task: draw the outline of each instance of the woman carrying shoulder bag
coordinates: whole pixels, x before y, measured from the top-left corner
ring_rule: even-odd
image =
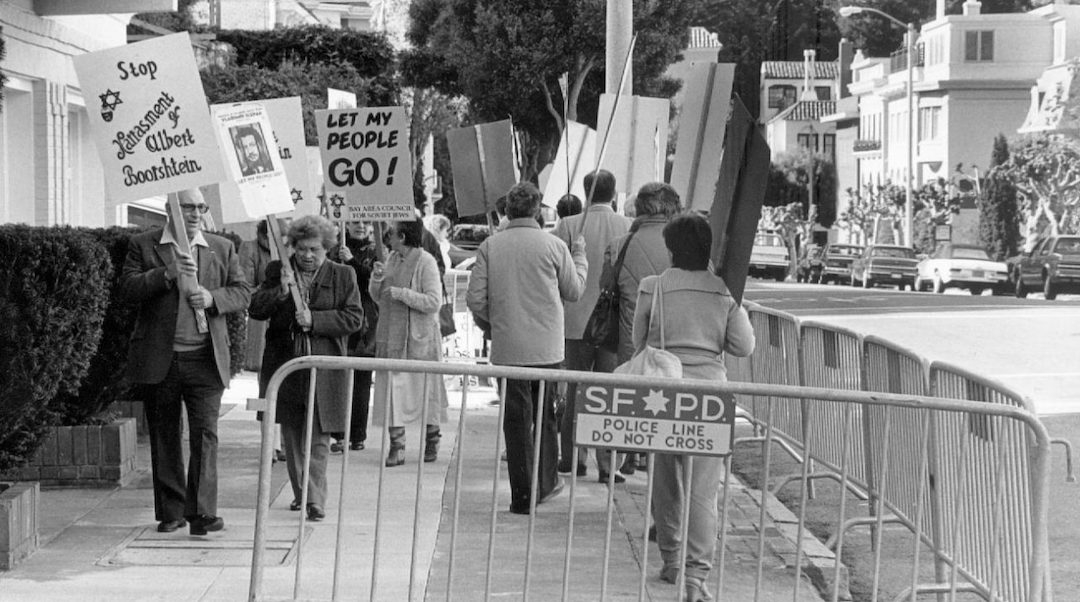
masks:
[[[645,277],[641,282],[634,315],[633,338],[634,348],[640,352],[648,345],[672,353],[681,361],[683,378],[727,381],[723,353],[744,357],[754,350],[755,338],[747,313],[732,297],[723,280],[708,269],[712,238],[708,222],[700,215],[684,214],[674,218],[663,228],[663,239],[671,257],[671,266],[658,276]],[[652,498],[653,516],[657,530],[657,542],[664,565],[659,578],[677,584],[681,571],[685,577],[685,600],[692,602],[711,600],[706,585],[717,536],[717,513],[718,490],[723,474],[723,463],[720,457],[694,457],[689,475],[685,475],[688,455],[656,454]],[[685,567],[680,565],[682,506],[685,502],[690,504]],[[690,480],[690,500],[684,500],[681,483]],[[661,292],[660,303],[652,303],[658,286]],[[654,320],[653,307],[662,307]]]

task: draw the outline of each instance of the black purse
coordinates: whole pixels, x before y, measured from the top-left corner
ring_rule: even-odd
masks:
[[[619,340],[620,300],[619,274],[621,270],[627,248],[637,228],[631,228],[628,236],[621,248],[614,265],[605,264],[600,281],[600,292],[597,303],[594,308],[585,327],[583,335],[583,341],[593,346],[609,350],[617,349]]]

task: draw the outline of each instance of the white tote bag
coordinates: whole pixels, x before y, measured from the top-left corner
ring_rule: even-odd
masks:
[[[665,345],[662,289],[661,284],[663,276],[658,276],[651,305],[649,326],[651,330],[653,318],[659,321],[660,333],[660,349],[653,347],[647,343],[648,337],[646,332],[646,342],[643,348],[639,351],[628,361],[618,366],[614,371],[615,373],[634,374],[657,377],[682,378],[683,371],[681,363],[678,357],[664,349]]]

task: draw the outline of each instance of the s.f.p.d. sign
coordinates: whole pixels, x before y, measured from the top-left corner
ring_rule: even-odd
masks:
[[[730,453],[732,444],[735,404],[731,396],[725,394],[692,392],[646,387],[624,387],[601,385],[579,385],[575,405],[576,414],[575,441],[577,445],[603,448],[710,456],[723,456]]]
[[[412,174],[406,114],[403,107],[375,107],[367,108],[316,111],[316,120],[328,199],[331,199],[331,218],[336,219],[354,219],[395,220],[410,219],[414,216],[412,184]],[[349,215],[337,215],[342,205],[349,206]],[[335,203],[335,197],[344,201]]]

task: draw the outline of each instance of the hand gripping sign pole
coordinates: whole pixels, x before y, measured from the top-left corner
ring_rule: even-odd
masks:
[[[307,305],[298,287],[281,231],[276,217],[272,215],[266,216],[267,232],[272,251],[272,255],[276,253],[281,263],[281,278],[290,281],[288,288],[297,311],[307,310]],[[301,342],[303,354],[306,355],[310,354],[310,339],[307,334],[307,327]]]
[[[169,193],[167,203],[171,227],[180,255],[192,256],[191,247],[184,224],[185,220],[179,202],[178,193]],[[199,287],[197,277],[189,274],[179,273],[177,281],[177,287],[181,294],[186,296],[198,291]],[[195,314],[197,333],[204,334],[209,332],[207,317],[204,309],[193,309]]]

